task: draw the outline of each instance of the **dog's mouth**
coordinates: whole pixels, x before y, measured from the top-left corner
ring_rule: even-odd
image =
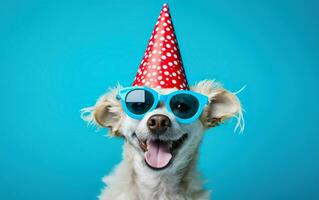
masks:
[[[181,146],[187,138],[188,134],[185,133],[185,134],[178,139],[173,141],[164,141],[156,139],[154,140],[145,140],[143,141],[138,139],[140,148],[143,150],[144,154],[144,158],[147,165],[153,169],[157,169],[157,170],[166,168],[170,163],[177,151]]]

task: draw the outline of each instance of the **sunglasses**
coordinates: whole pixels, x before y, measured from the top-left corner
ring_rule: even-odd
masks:
[[[151,111],[155,109],[160,102],[165,103],[167,110],[175,116],[177,121],[181,123],[189,123],[193,122],[198,119],[202,112],[205,106],[208,102],[208,97],[204,95],[192,91],[184,90],[178,90],[173,92],[169,94],[160,94],[156,91],[150,88],[141,86],[135,86],[131,87],[120,89],[117,95],[117,99],[121,100],[122,107],[128,116],[135,119],[142,119],[146,113]]]

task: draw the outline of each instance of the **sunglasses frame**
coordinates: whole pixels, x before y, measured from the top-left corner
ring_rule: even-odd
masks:
[[[208,103],[208,97],[199,93],[187,90],[178,90],[168,94],[160,94],[156,91],[148,87],[142,86],[131,86],[133,87],[129,87],[123,88],[119,90],[117,95],[117,99],[122,101],[121,102],[122,106],[126,114],[132,118],[140,120],[141,119],[149,112],[153,111],[158,105],[161,102],[165,103],[165,105],[168,111],[174,115],[177,121],[184,124],[193,122],[198,119],[198,118],[202,113],[204,108]],[[171,100],[173,96],[177,95],[178,94],[188,94],[193,96],[197,99],[199,104],[197,112],[190,118],[184,119],[179,117],[175,115],[171,109],[170,104],[170,100]],[[127,108],[126,103],[126,98],[128,93],[134,90],[141,90],[141,89],[150,92],[153,96],[154,98],[154,102],[152,106],[148,111],[143,114],[138,115],[133,113]]]

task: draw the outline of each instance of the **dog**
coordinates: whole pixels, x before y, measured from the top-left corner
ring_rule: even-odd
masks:
[[[203,189],[196,166],[198,155],[198,149],[205,131],[209,128],[214,127],[233,117],[238,119],[236,126],[243,128],[243,117],[241,104],[235,93],[230,92],[224,89],[217,82],[210,80],[204,80],[190,87],[190,91],[200,94],[207,97],[207,101],[200,114],[197,119],[190,123],[182,123],[178,121],[176,116],[170,112],[166,104],[161,102],[157,104],[155,108],[148,112],[141,119],[135,119],[129,116],[124,110],[123,105],[118,96],[123,87],[119,85],[104,94],[99,98],[94,106],[82,109],[82,118],[90,124],[95,124],[99,126],[109,128],[111,136],[120,137],[124,138],[125,142],[123,146],[123,161],[117,166],[112,174],[102,179],[107,186],[99,196],[99,200],[206,200],[210,199],[210,191]],[[159,88],[153,90],[160,95],[168,95],[173,93],[178,90],[175,88]],[[150,149],[154,149],[154,145],[163,146],[156,149],[158,152],[153,153],[158,155],[154,158],[165,157],[155,161],[147,153]]]
[[[113,173],[103,179],[107,187],[103,189],[99,197],[100,200],[210,200],[210,192],[204,189],[196,168],[199,145],[206,129],[217,126],[229,118],[236,117],[238,121],[236,127],[243,129],[243,121],[241,104],[235,94],[224,89],[217,83],[211,80],[204,80],[189,88],[172,21],[167,4],[164,4],[131,88],[118,85],[100,97],[94,106],[82,109],[82,118],[90,124],[109,128],[111,136],[124,138],[125,142],[123,148],[123,160],[116,168]]]

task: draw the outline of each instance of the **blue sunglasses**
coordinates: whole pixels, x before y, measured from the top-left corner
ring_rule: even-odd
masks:
[[[159,102],[165,102],[166,107],[169,112],[174,114],[178,122],[183,123],[190,123],[195,121],[201,114],[205,106],[208,102],[208,97],[204,95],[194,92],[186,90],[178,90],[166,95],[159,94],[158,92],[150,88],[141,86],[135,86],[131,87],[120,89],[117,95],[117,99],[121,100],[122,106],[127,115],[135,119],[142,119],[146,113],[152,111],[158,106]]]

